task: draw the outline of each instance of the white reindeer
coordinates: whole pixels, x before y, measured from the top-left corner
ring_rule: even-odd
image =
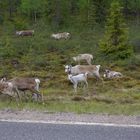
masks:
[[[106,69],[103,76],[106,78],[110,79],[114,78],[118,78],[123,76],[122,73],[114,71],[113,71]]]
[[[70,33],[66,32],[61,32],[63,33],[59,33],[53,34],[51,36],[52,38],[57,40],[62,39],[69,39],[70,37]]]
[[[76,62],[78,62],[79,65],[80,63],[80,61],[85,60],[90,66],[91,64],[91,60],[93,59],[93,55],[91,54],[79,54],[78,56],[74,57],[71,58]]]
[[[77,86],[79,82],[84,82],[88,88],[88,85],[87,78],[88,72],[84,73],[86,74],[80,74],[73,76],[72,74],[68,74],[68,78],[73,84],[75,92],[77,92]]]

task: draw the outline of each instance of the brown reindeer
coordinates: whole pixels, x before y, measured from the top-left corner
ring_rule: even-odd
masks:
[[[16,31],[16,35],[19,36],[33,36],[34,34],[34,30],[22,30],[20,31]]]
[[[6,83],[10,83],[11,86],[12,84],[12,88],[8,86],[7,88],[3,88],[6,90],[4,91],[11,92],[14,90],[16,90],[16,91],[19,95],[19,91],[23,91],[25,94],[25,90],[26,92],[27,90],[31,92],[32,96],[36,96],[37,100],[41,98],[42,101],[42,97],[40,93],[39,92],[39,88],[40,80],[36,78],[25,78],[17,77],[12,79],[11,79],[7,81],[1,80],[1,82]]]

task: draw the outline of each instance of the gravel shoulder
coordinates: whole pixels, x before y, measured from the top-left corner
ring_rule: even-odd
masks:
[[[8,109],[3,109],[5,110],[0,110],[0,120],[23,120],[45,121],[47,122],[52,121],[56,121],[62,122],[60,121],[71,122],[76,122],[93,123],[108,123],[123,124],[136,125],[140,125],[140,116],[134,116],[114,115],[109,115],[105,114],[101,115],[93,114],[83,114],[65,113],[54,113],[44,112],[34,111],[24,110],[20,111]]]

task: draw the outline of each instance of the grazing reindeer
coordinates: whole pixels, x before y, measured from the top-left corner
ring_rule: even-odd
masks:
[[[8,81],[7,82],[7,83],[11,83],[13,85],[14,89],[17,89],[17,91],[21,91],[25,92],[25,91],[29,90],[33,96],[36,95],[37,95],[37,100],[40,96],[42,100],[42,97],[40,93],[39,92],[39,88],[40,80],[36,78],[20,78],[16,77],[18,78],[14,78]]]
[[[98,81],[99,79],[102,80],[100,77],[99,71],[100,67],[100,65],[78,65],[74,66],[68,65],[63,66],[65,67],[65,72],[68,73],[72,74],[73,75],[80,74],[88,72],[89,75],[94,75]]]
[[[73,59],[76,63],[77,61],[80,66],[80,61],[83,60],[85,60],[90,66],[91,64],[91,60],[93,59],[93,55],[91,54],[79,54],[78,56],[74,57],[71,58]]]
[[[77,92],[77,86],[79,82],[84,82],[87,86],[88,87],[87,77],[88,73],[87,71],[85,74],[80,74],[73,76],[72,74],[68,74],[68,78],[73,84],[75,92]]]

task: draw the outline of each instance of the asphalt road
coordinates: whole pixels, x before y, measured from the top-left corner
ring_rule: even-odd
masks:
[[[0,122],[0,140],[140,140],[140,127],[126,127],[112,126],[84,125],[79,125],[73,124],[75,125],[65,124],[52,124],[38,123],[10,122]]]

